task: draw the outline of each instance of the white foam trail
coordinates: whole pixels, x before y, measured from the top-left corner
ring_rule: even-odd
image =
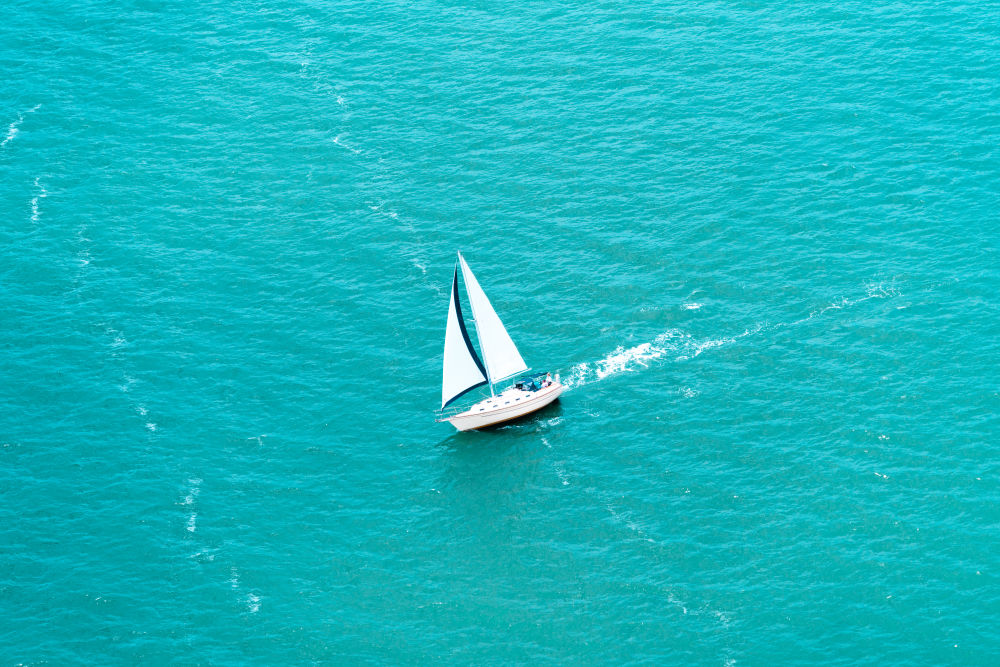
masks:
[[[665,356],[674,356],[676,361],[687,360],[698,356],[707,350],[733,343],[739,339],[759,332],[764,326],[759,326],[732,337],[698,340],[691,335],[675,329],[667,331],[659,335],[651,342],[644,343],[627,349],[621,346],[599,361],[591,363],[582,363],[573,367],[563,382],[567,389],[592,383],[625,372],[631,372],[648,367],[650,363]]]
[[[668,593],[667,600],[672,604],[679,607],[684,615],[688,614],[688,610],[684,604],[673,595],[673,593]]]
[[[404,216],[402,218],[398,212],[388,209],[384,201],[378,201],[367,201],[366,204],[373,213],[383,216],[391,220],[417,240],[417,244],[404,244],[400,246],[400,254],[406,258],[420,273],[421,281],[435,291],[442,298],[447,296],[438,282],[427,280],[427,262],[424,256],[412,248],[422,245],[423,240],[411,221]]]
[[[609,513],[612,523],[620,530],[627,531],[637,539],[636,543],[647,549],[655,550],[662,555],[664,549],[669,549],[669,542],[663,542],[644,525],[642,514],[617,506],[618,498],[612,499],[609,494],[585,484],[576,486],[580,492],[592,496],[596,504],[603,505]],[[724,627],[728,627],[731,622],[730,613],[713,608],[708,604],[692,607],[677,595],[672,586],[660,586],[666,600],[684,615],[709,616]],[[551,448],[547,439],[543,437],[542,441],[545,446]],[[656,526],[656,520],[645,523]],[[690,493],[690,489],[686,489],[684,493]]]
[[[24,119],[24,114],[19,114],[17,120],[12,122],[8,127],[8,131],[6,136],[2,142],[0,142],[0,148],[3,148],[19,134],[19,127]],[[33,113],[42,106],[39,104],[24,113]]]
[[[570,484],[569,478],[564,468],[559,463],[553,463],[553,467],[563,486],[569,486]],[[547,438],[542,437],[542,442],[545,446],[547,448],[551,450],[552,447]]]
[[[866,296],[854,299],[843,297],[824,307],[810,313],[805,317],[787,324],[779,324],[774,327],[792,326],[803,323],[814,318],[822,315],[831,310],[840,310],[873,299],[889,298],[901,296],[901,292],[895,285],[893,280],[888,283],[881,281],[877,282],[873,281],[864,285]]]
[[[341,141],[341,135],[337,135],[333,140],[334,144],[346,149],[347,150],[356,155],[361,155],[362,151],[354,148],[346,144]]]
[[[202,480],[198,478],[188,479],[188,483],[191,484],[188,493],[181,503],[184,506],[192,508],[192,510],[188,516],[186,523],[186,530],[192,533],[196,531],[197,512],[194,509],[197,498],[200,492],[200,484]]]
[[[873,298],[887,298],[901,296],[901,291],[895,285],[893,280],[887,285],[884,281],[880,282],[868,282],[865,286],[867,297],[864,299]]]
[[[87,266],[91,260],[91,254],[88,246],[84,245],[89,243],[92,241],[86,235],[87,229],[86,225],[82,225],[77,231],[77,240],[80,245],[84,247],[77,253],[78,263],[80,267]]]
[[[48,193],[44,187],[39,183],[39,179],[37,176],[34,181],[34,186],[38,191],[31,201],[31,223],[37,223],[40,217],[39,204],[39,200],[46,198]]]
[[[866,295],[855,299],[843,297],[818,310],[812,311],[805,317],[789,323],[759,323],[737,335],[718,338],[696,339],[690,334],[673,328],[659,335],[652,341],[640,344],[630,348],[618,347],[602,359],[595,362],[584,362],[576,365],[566,374],[563,383],[568,389],[596,382],[621,373],[637,371],[664,357],[672,357],[676,361],[690,360],[709,350],[732,344],[743,338],[757,334],[765,330],[772,330],[801,324],[831,311],[853,306],[871,299],[892,298],[902,294],[892,281],[872,281],[864,285]],[[685,390],[685,396],[690,397]]]
[[[18,127],[23,120],[23,116],[19,116],[18,120],[11,123],[8,128],[8,132],[4,140],[0,144],[0,148],[4,147],[17,136],[19,132]]]
[[[639,538],[648,543],[656,544],[656,541],[647,534],[639,524],[628,516],[622,514],[615,510],[612,504],[608,501],[606,507],[612,516],[615,523],[623,525]]]
[[[246,600],[247,608],[250,613],[257,613],[260,609],[260,597],[252,593],[248,595]]]

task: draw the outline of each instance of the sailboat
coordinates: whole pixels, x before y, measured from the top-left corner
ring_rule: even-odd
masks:
[[[506,422],[534,412],[557,400],[564,388],[556,374],[554,381],[547,372],[531,374],[518,350],[462,255],[459,252],[452,282],[443,358],[442,403],[437,422],[447,421],[462,432]],[[473,346],[463,315],[459,297],[459,269],[462,275],[482,358]],[[488,385],[490,395],[466,408],[453,407],[456,402],[470,391]],[[514,381],[506,387],[507,380]]]

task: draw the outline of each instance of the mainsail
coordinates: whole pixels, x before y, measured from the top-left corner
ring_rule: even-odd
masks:
[[[527,366],[485,294],[461,254],[458,254],[466,289],[472,310],[480,346],[485,362],[486,377],[490,383],[496,383],[516,374],[527,370]],[[454,300],[457,306],[457,292],[453,286],[455,296]]]
[[[458,290],[458,267],[456,266],[452,286],[446,332],[443,366],[442,409],[472,389],[487,384],[486,372],[470,340],[462,315]]]

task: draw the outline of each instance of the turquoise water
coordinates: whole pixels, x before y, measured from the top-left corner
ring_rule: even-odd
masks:
[[[627,3],[132,2],[13,3],[0,26],[0,636],[3,664],[807,664],[996,664],[1000,656],[1000,301],[1000,67],[1000,9],[951,2]],[[570,390],[539,417],[486,433],[461,434],[435,421],[448,290],[456,250],[462,249],[530,365],[559,372]]]

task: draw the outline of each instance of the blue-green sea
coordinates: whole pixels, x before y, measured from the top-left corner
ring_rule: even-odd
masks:
[[[1000,6],[948,0],[625,2],[399,0],[10,2],[3,6],[0,43],[0,665],[502,665],[997,665],[1000,657]],[[464,254],[530,367],[558,373],[568,388],[561,401],[532,418],[484,432],[460,433],[433,415],[440,404],[442,349],[456,250]]]

